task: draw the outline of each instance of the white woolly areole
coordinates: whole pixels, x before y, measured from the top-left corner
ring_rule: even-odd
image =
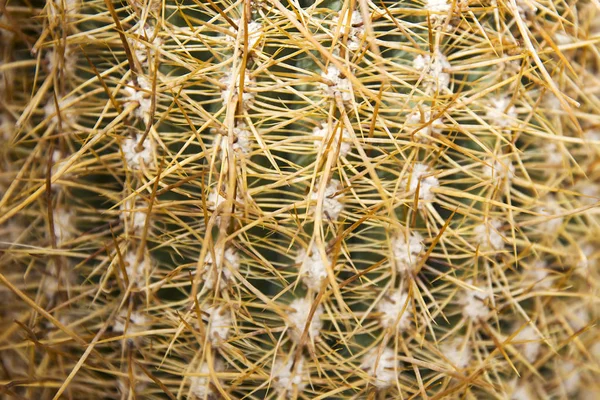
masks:
[[[254,49],[258,41],[261,39],[263,26],[259,23],[254,21],[248,21],[248,49],[250,50]],[[237,38],[238,32],[233,26],[230,26],[229,31],[234,35],[226,35],[225,40],[230,43],[234,43],[237,42]],[[235,24],[240,28],[240,37],[241,35],[240,44],[243,48],[244,34],[244,27],[245,29],[244,20],[238,19],[234,20]]]
[[[440,348],[443,355],[452,365],[458,369],[462,369],[466,368],[469,364],[471,360],[472,356],[471,348],[469,347],[469,343],[457,338],[443,343]]]
[[[351,22],[350,20],[351,26],[360,26],[364,24],[364,22],[360,12],[358,10],[354,10],[351,15]]]
[[[547,93],[545,97],[543,98],[542,103],[544,106],[549,111],[553,112],[560,111],[562,108],[560,101],[555,95],[551,93]],[[520,68],[518,68],[513,72],[518,72]]]
[[[238,254],[234,247],[228,247],[224,253],[224,259],[231,269],[238,271],[240,267],[240,259]],[[224,268],[223,273],[226,279],[232,279],[232,274],[229,268]]]
[[[321,73],[321,77],[330,83],[320,83],[320,85],[323,90],[329,97],[334,98],[338,94],[340,95],[343,102],[349,102],[353,99],[352,93],[353,91],[351,81],[347,78],[341,78],[339,69],[331,64],[327,67],[327,71]]]
[[[48,2],[46,7],[47,11],[48,18],[51,22],[52,25],[58,24],[61,21],[63,14],[66,16],[68,21],[74,20],[76,14],[79,12],[80,2],[79,0],[52,0]]]
[[[221,204],[226,203],[227,199],[225,196],[227,196],[226,191],[224,197],[216,187],[208,194],[207,203],[207,209],[211,211],[216,212],[223,214],[229,214],[231,210],[230,206],[225,207]],[[243,203],[243,199],[239,190],[238,190],[236,194],[235,202],[239,203]],[[216,224],[220,225],[222,220],[220,214],[216,218]],[[222,190],[225,191],[228,189],[226,187],[222,187]]]
[[[127,39],[133,49],[137,59],[140,63],[145,64],[148,58],[148,52],[152,56],[156,49],[164,43],[159,37],[154,26],[148,25],[143,26],[139,23],[133,33],[136,37]]]
[[[396,290],[388,297],[384,297],[377,305],[377,309],[381,314],[381,324],[384,328],[395,327],[398,332],[404,331],[410,327],[412,319],[412,306],[407,293]]]
[[[361,368],[365,370],[370,377],[374,380],[373,384],[379,389],[384,389],[393,385],[396,381],[398,375],[398,371],[401,367],[400,363],[397,361],[395,352],[390,348],[385,347],[381,353],[379,348],[375,348],[366,354],[361,364]]]
[[[325,263],[322,259],[321,254],[316,245],[313,245],[308,255],[305,249],[300,249],[296,257],[296,264],[300,264],[300,274],[305,285],[310,289],[317,291],[319,290],[323,280],[327,278],[327,267]],[[326,263],[330,264],[331,260],[327,257]]]
[[[479,290],[467,288],[464,289],[461,301],[464,316],[472,320],[486,320],[489,315],[490,309],[487,305],[487,301],[492,297],[488,287],[476,286]],[[468,280],[467,283],[473,286],[472,280]]]
[[[148,79],[143,76],[137,76],[137,87],[132,80],[128,84],[124,89],[126,95],[125,98],[125,103],[127,107],[132,103],[137,103],[138,105],[132,113],[135,117],[142,119],[147,125],[149,122],[152,106],[151,93],[152,95],[152,86]]]
[[[48,300],[52,300],[56,295],[60,289],[66,290],[74,283],[75,279],[72,271],[64,270],[57,277],[49,272],[54,269],[47,265],[46,271],[49,273],[43,275],[40,291],[45,295]],[[56,318],[65,325],[68,325],[72,320],[69,315],[61,314]],[[49,328],[54,329],[54,325],[48,321],[46,326]]]
[[[59,288],[59,280],[55,277],[51,275],[45,275],[41,285],[41,289],[44,294],[48,300],[53,299],[57,292]]]
[[[424,8],[429,11],[438,12],[446,12],[450,10],[450,5],[447,0],[426,0],[426,3],[424,4]]]
[[[350,135],[347,129],[341,129],[342,133],[342,143],[339,144],[340,136],[340,129],[339,127],[332,132],[334,136],[329,147],[330,151],[337,151],[339,145],[339,157],[346,157],[351,150]],[[320,138],[313,141],[315,149],[326,149],[327,145],[330,141],[330,133],[327,124],[322,124],[313,129],[313,135]]]
[[[541,347],[540,338],[533,327],[527,324],[512,340],[513,344],[518,345],[524,357],[531,363],[535,362],[538,357]]]
[[[234,74],[228,71],[220,81],[224,87],[221,91],[221,97],[223,105],[227,106],[230,98],[236,99],[239,94],[239,74]],[[256,86],[256,82],[250,75],[248,71],[245,71],[244,78],[244,89],[242,95],[242,106],[246,109],[250,107],[254,102],[256,94],[251,91]]]
[[[562,384],[567,394],[572,395],[576,393],[579,390],[581,382],[581,375],[580,370],[573,362],[569,361],[564,361],[559,363],[558,364],[558,371],[559,375],[562,380]]]
[[[331,220],[336,221],[343,210],[344,206],[340,200],[343,198],[342,193],[338,194],[341,187],[339,180],[331,179],[325,188],[323,203],[323,215],[330,218]],[[312,192],[310,199],[316,203],[319,198],[319,183],[315,187],[315,191]],[[310,208],[314,211],[315,206]]]
[[[490,100],[490,108],[488,108],[486,115],[487,117],[493,125],[505,128],[513,124],[517,116],[516,108],[512,105],[510,105],[511,101],[511,97],[505,96],[507,97],[497,97]]]
[[[502,180],[506,178],[509,182],[515,177],[515,168],[509,160],[505,160],[501,161],[489,159],[486,162],[483,167],[483,175],[486,177],[491,178],[498,181],[498,183]]]
[[[228,247],[224,252],[224,257],[221,257],[220,253],[216,253],[217,262],[213,264],[213,258],[211,252],[208,252],[205,258],[205,263],[201,278],[204,280],[204,287],[209,290],[214,288],[218,280],[219,282],[219,288],[224,289],[233,278],[232,269],[238,271],[240,267],[240,258],[234,247]],[[225,261],[226,265],[222,262]]]
[[[141,332],[145,330],[145,326],[148,322],[148,321],[144,314],[140,313],[141,312],[132,311],[129,317],[129,321],[127,323],[127,317],[128,311],[124,309],[120,313],[114,320],[112,328],[113,332],[118,333],[125,333],[125,328],[127,324],[127,333],[132,334]]]
[[[577,189],[580,193],[582,195],[578,198],[582,205],[590,205],[600,201],[600,185],[592,181],[582,181],[577,184]]]
[[[130,0],[129,3],[131,3],[134,9],[136,8],[142,10],[140,9],[146,8],[148,12],[149,11],[152,12],[150,11],[158,12],[160,9],[162,2],[161,0]],[[148,14],[148,18],[152,18],[152,16]]]
[[[58,9],[65,12],[66,13],[74,13],[79,9],[80,1],[78,0],[53,0],[53,4],[58,7]]]
[[[428,68],[431,61],[431,57],[429,55],[425,55],[425,56],[418,54],[413,60],[413,67],[418,70],[422,71]]]
[[[70,108],[76,101],[74,97],[70,96],[58,100],[58,110],[56,104],[54,97],[50,98],[44,107],[45,117],[50,120],[50,122],[57,125],[59,121],[58,114],[60,109],[60,114],[61,122],[63,126],[70,126],[74,125],[77,121],[77,114],[74,110]]]
[[[291,302],[289,307],[293,309],[288,313],[290,332],[290,336],[293,341],[299,342],[308,320],[313,301],[307,298],[298,298]],[[316,309],[311,320],[308,330],[308,338],[314,341],[318,338],[323,325],[321,319],[323,312],[323,307],[319,304]]]
[[[47,63],[47,69],[50,71],[54,71],[55,67],[59,73],[64,73],[67,77],[71,76],[75,74],[77,69],[78,54],[71,46],[67,46],[63,54],[59,53],[55,48],[47,52],[45,56],[45,59]]]
[[[51,158],[52,160],[51,175],[53,175],[64,166],[67,160],[63,155],[60,150],[53,150]],[[59,190],[62,186],[60,183],[56,182],[52,184],[52,190]],[[66,173],[63,173],[62,177],[65,177]]]
[[[232,147],[234,152],[240,152],[243,154],[247,154],[251,152],[252,148],[252,144],[251,140],[252,134],[247,128],[246,123],[238,123],[233,130],[234,139]],[[219,155],[222,160],[226,160],[229,149],[229,139],[227,135],[220,135],[216,137],[216,142],[220,149]]]
[[[515,0],[515,2],[517,6],[517,10],[521,17],[521,18],[526,19],[531,16],[534,16],[537,11],[537,7],[536,7],[528,0]]]
[[[134,137],[128,137],[122,142],[121,147],[127,165],[133,169],[139,169],[143,165],[151,169],[154,165],[154,156],[153,158],[154,148],[152,137],[147,136],[142,144],[142,150],[138,152],[137,149],[138,144],[141,137],[136,134]]]
[[[432,85],[432,88],[438,91],[445,90],[449,91],[450,79],[450,73],[451,65],[445,56],[437,50],[432,57],[429,55],[417,55],[413,60],[413,67],[424,75],[424,81]]]
[[[55,170],[58,167],[65,162],[62,152],[59,150],[54,150],[51,157],[52,163],[52,174],[54,174]]]
[[[150,266],[149,265],[149,261],[145,253],[142,258],[138,263],[136,251],[128,251],[124,258],[125,267],[127,275],[129,282],[133,284],[134,287],[143,287],[145,283],[145,273],[146,265]]]
[[[143,207],[141,204],[136,204],[135,198],[129,198],[122,203],[120,207],[121,212],[120,215],[120,219],[132,229],[137,232],[141,231],[144,227],[146,222],[147,217],[146,212],[138,210]]]
[[[397,234],[392,240],[392,249],[396,268],[400,274],[405,274],[412,273],[419,262],[420,256],[424,250],[423,239],[421,235],[416,232],[407,233],[402,231]]]
[[[600,129],[590,129],[590,130],[584,133],[584,139],[588,141],[594,141],[599,142],[600,140]],[[598,15],[600,16],[600,12]]]
[[[194,376],[190,377],[190,392],[199,400],[203,400],[217,394],[212,385],[211,386],[210,369],[206,363],[202,362],[196,369],[194,372],[205,376]],[[217,358],[214,359],[213,369],[217,372],[223,369],[223,364],[221,360]]]
[[[53,211],[53,219],[54,233],[56,240],[58,246],[71,239],[74,237],[74,214],[67,210],[60,208]]]
[[[543,148],[544,157],[547,165],[553,167],[558,167],[562,166],[563,161],[563,157],[559,147],[556,143],[551,142],[546,144]]]
[[[364,21],[359,11],[355,10],[350,14],[346,13],[341,16],[341,10],[339,16],[333,17],[332,21],[333,25],[337,26],[341,18],[342,19],[340,34],[340,36],[345,34],[348,29],[348,38],[347,45],[350,50],[355,51],[360,48],[361,39],[364,33],[364,27],[363,29]]]
[[[548,278],[547,262],[541,261],[537,261],[529,268],[525,272],[525,278],[527,282],[532,283],[535,288],[544,289],[549,289],[552,285],[552,280]]]
[[[474,228],[475,241],[480,245],[480,249],[485,250],[500,250],[504,248],[504,241],[502,236],[499,231],[502,226],[502,222],[497,220],[491,219],[479,225]]]
[[[208,376],[196,376],[190,377],[190,389],[192,394],[198,399],[203,399],[210,398],[211,394],[212,395],[216,393],[210,384],[210,379],[208,375],[210,371],[208,366],[204,362],[197,371],[197,373],[205,374]]]
[[[534,400],[534,399],[531,395],[527,384],[520,384],[516,385],[512,392],[510,399],[513,400]]]
[[[432,113],[429,109],[422,112],[417,109],[408,115],[405,126],[409,131],[411,133],[416,130],[414,137],[416,141],[426,143],[430,141],[433,135],[440,134],[444,126],[442,119],[438,118],[432,121]],[[423,127],[426,123],[428,126]]]
[[[303,378],[306,373],[304,370],[304,358],[300,357],[292,370],[294,359],[292,355],[287,361],[278,358],[275,362],[272,373],[272,380],[274,388],[280,393],[287,392],[290,396],[294,391],[295,386],[300,394],[303,392],[306,386]]]
[[[554,217],[563,213],[562,209],[556,200],[553,196],[548,196],[546,203],[543,207],[540,207],[536,210],[539,214],[550,217],[550,218],[538,224],[538,228],[544,236],[555,236],[558,232],[565,220],[562,216],[558,217]]]
[[[231,312],[221,305],[207,309],[205,313],[209,314],[208,321],[208,327],[207,331],[208,339],[213,346],[218,345],[221,341],[225,341],[229,337],[229,333],[232,326]]]
[[[250,153],[251,149],[251,141],[252,133],[247,128],[246,124],[242,123],[238,123],[236,127],[232,130],[237,141],[233,144],[234,150],[241,149],[242,153],[246,154]]]
[[[432,190],[439,187],[439,182],[437,178],[431,175],[430,169],[427,165],[421,164],[415,164],[412,168],[412,172],[409,172],[409,177],[403,180],[403,186],[408,188],[409,194],[414,194],[419,186],[419,192],[418,196],[420,204],[419,203],[419,208],[425,207],[422,202],[428,202],[434,200],[435,195]],[[410,182],[407,180],[410,179]]]
[[[218,188],[215,187],[209,194],[207,200],[207,207],[208,209],[213,211],[217,209],[221,204],[226,202],[226,197],[223,196],[218,189]]]

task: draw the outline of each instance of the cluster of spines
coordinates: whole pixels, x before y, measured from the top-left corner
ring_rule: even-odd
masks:
[[[256,396],[274,392],[285,396],[364,395],[369,391],[426,396],[500,391],[516,398],[555,396],[593,389],[589,361],[598,355],[581,353],[581,344],[595,340],[593,307],[596,302],[598,213],[591,207],[598,202],[597,146],[592,103],[585,103],[575,123],[565,98],[550,106],[553,94],[540,67],[529,56],[515,55],[518,38],[526,28],[540,50],[551,48],[531,1],[512,1],[481,5],[470,2],[425,1],[365,9],[344,2],[340,12],[308,6],[303,20],[277,2],[266,8],[259,1],[233,8],[223,3],[199,7],[201,27],[177,25],[162,17],[162,7],[137,1],[114,11],[125,30],[125,40],[115,32],[107,42],[120,65],[115,71],[102,48],[103,32],[85,32],[94,41],[83,48],[91,63],[72,49],[84,43],[76,18],[85,11],[73,2],[54,2],[45,7],[49,27],[63,27],[66,44],[56,35],[37,50],[48,54],[33,64],[50,83],[32,110],[25,104],[11,106],[10,151],[24,151],[33,136],[39,149],[52,137],[57,150],[21,167],[29,180],[18,180],[26,198],[12,192],[2,198],[2,210],[12,213],[43,185],[50,165],[50,204],[38,201],[28,210],[47,244],[44,258],[64,265],[64,272],[42,271],[17,286],[50,310],[72,294],[55,277],[72,270],[77,277],[72,282],[96,310],[89,324],[70,324],[89,342],[89,332],[108,331],[107,347],[130,358],[111,358],[111,373],[124,397],[132,388],[149,398],[168,392],[204,398]],[[104,181],[92,193],[105,196],[105,204],[85,207],[90,195],[77,198],[76,188],[93,184],[100,174]],[[532,385],[513,381],[514,369],[526,374],[540,370],[544,377]],[[580,76],[591,77],[575,50],[563,47]],[[2,256],[27,265],[16,243]],[[101,378],[85,366],[76,376]],[[189,11],[165,4],[168,16]],[[321,48],[296,31],[298,22]],[[506,50],[489,47],[496,34]],[[191,57],[187,51],[202,52],[209,62]],[[576,44],[584,33],[566,29]],[[410,37],[399,45],[385,35]],[[280,93],[294,98],[289,105],[277,98]],[[119,295],[117,303],[102,295],[106,292]],[[337,391],[341,382],[350,382],[347,392]],[[570,288],[573,295],[562,298],[558,291]],[[419,21],[404,24],[406,14]],[[92,2],[90,12],[105,8]],[[563,62],[547,57],[549,65]],[[107,20],[94,21],[106,29]]]

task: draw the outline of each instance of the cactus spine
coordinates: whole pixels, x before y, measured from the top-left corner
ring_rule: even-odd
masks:
[[[506,0],[324,1],[291,0],[127,1],[50,0],[46,2],[4,1],[1,8],[0,125],[0,391],[17,398],[66,399],[284,399],[599,398],[600,333],[597,328],[600,245],[600,171],[599,70],[600,10],[597,1]]]

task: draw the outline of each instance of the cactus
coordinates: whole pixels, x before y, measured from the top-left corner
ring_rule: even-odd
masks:
[[[597,328],[600,245],[600,80],[600,7],[597,1],[505,0],[323,1],[293,0],[122,1],[52,0],[45,2],[5,1],[1,6],[0,127],[0,393],[8,398],[71,399],[413,399],[534,399],[599,398],[600,334]]]

